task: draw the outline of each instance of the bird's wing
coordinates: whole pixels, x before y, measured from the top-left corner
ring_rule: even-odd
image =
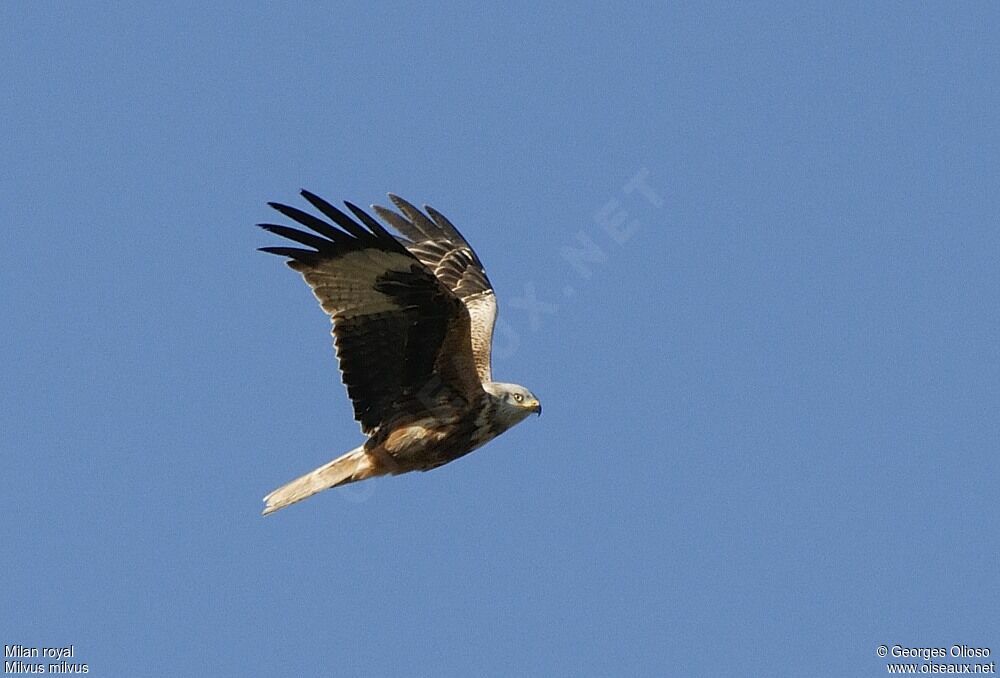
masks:
[[[480,259],[462,235],[449,220],[430,206],[425,205],[423,212],[402,198],[389,193],[390,199],[400,213],[378,206],[372,206],[377,215],[407,238],[406,248],[430,269],[438,279],[456,295],[468,309],[471,321],[472,351],[479,379],[484,382],[491,381],[491,345],[497,310],[495,294]]]
[[[306,190],[301,193],[329,222],[293,207],[271,202],[270,206],[310,231],[272,224],[259,224],[262,228],[306,247],[265,247],[260,250],[289,258],[288,265],[303,275],[323,309],[331,316],[337,355],[355,415],[366,435],[372,433],[406,401],[428,401],[442,385],[448,387],[449,395],[472,399],[481,389],[472,352],[469,311],[459,298],[396,238],[369,215],[352,204],[344,202],[356,219]]]

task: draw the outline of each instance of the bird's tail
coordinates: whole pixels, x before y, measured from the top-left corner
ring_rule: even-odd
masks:
[[[326,489],[371,477],[377,473],[363,445],[280,487],[264,497],[265,507],[262,515],[266,515],[292,504],[298,502]]]

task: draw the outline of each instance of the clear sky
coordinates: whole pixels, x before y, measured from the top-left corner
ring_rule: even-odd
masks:
[[[1000,348],[1000,6],[994,3],[766,3],[649,5],[504,3],[489,7],[324,3],[11,3],[0,8],[3,77],[0,194],[0,341],[3,347],[0,635],[4,644],[69,645],[96,676],[475,675],[876,676],[887,672],[877,646],[987,646],[1000,655],[1000,506],[997,502]],[[301,187],[336,201],[384,202],[388,190],[440,209],[460,227],[484,260],[501,302],[494,376],[524,384],[541,397],[545,413],[444,469],[332,490],[266,519],[259,515],[264,493],[362,442],[333,359],[327,320],[298,276],[256,247],[279,244],[253,224],[276,219],[265,201],[296,202]]]

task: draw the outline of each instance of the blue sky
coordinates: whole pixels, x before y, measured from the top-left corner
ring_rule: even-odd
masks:
[[[537,7],[535,3],[424,8],[369,3],[289,6],[212,3],[113,5],[20,2],[0,8],[3,60],[0,302],[6,388],[0,390],[0,450],[3,456],[0,634],[5,644],[73,645],[93,675],[679,675],[882,675],[877,645],[1000,647],[998,463],[1000,355],[1000,168],[1000,9],[993,3],[768,3]],[[292,202],[303,186],[334,201],[383,202],[387,190],[438,208],[456,222],[484,259],[502,305],[494,375],[532,388],[546,410],[476,453],[442,469],[334,490],[262,520],[260,499],[267,491],[362,442],[333,360],[326,319],[297,275],[255,248],[276,242],[253,224],[274,219],[265,201]]]

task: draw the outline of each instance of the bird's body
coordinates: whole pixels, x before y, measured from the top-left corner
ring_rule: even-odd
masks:
[[[491,381],[490,352],[496,308],[494,293],[478,257],[454,226],[434,209],[424,206],[426,214],[394,195],[389,196],[402,214],[374,206],[376,213],[404,237],[394,237],[368,214],[349,203],[345,204],[359,221],[305,190],[301,194],[334,224],[294,208],[271,202],[276,210],[310,229],[311,233],[280,225],[262,224],[263,228],[311,248],[269,247],[262,250],[289,258],[289,266],[302,274],[333,323],[336,349],[347,390],[367,441],[361,446],[266,495],[265,515],[330,487],[382,475],[431,470],[471,452],[541,408],[536,398],[522,386]]]

